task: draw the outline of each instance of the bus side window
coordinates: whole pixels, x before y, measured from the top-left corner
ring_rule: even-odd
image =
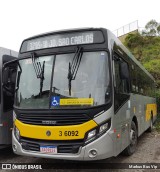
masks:
[[[120,63],[122,63],[122,62],[127,64],[124,60],[116,56],[114,61],[115,75],[115,92],[114,90],[115,98],[115,103],[114,101],[115,107],[114,106],[115,112],[128,100],[129,96],[129,79],[125,79],[121,78],[120,73],[121,73],[120,69],[121,71],[120,67],[121,67]],[[128,67],[128,71],[129,73],[129,69]]]

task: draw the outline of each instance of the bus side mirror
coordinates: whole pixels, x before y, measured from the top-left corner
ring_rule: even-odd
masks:
[[[7,85],[8,84],[9,74],[9,67],[5,67],[7,68],[4,68],[2,76],[3,75],[2,79],[3,78],[2,80],[3,84],[3,85]]]
[[[120,76],[122,80],[124,79],[128,80],[129,78],[129,69],[127,63],[123,62],[120,62]]]

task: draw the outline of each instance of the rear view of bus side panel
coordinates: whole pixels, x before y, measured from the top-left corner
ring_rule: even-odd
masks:
[[[18,55],[18,53],[14,51],[4,48],[0,48],[0,84],[1,82],[0,93],[1,98],[0,101],[0,148],[2,148],[6,146],[7,145],[11,144],[11,129],[13,125],[13,116],[12,118],[13,112],[13,108],[11,104],[10,108],[5,108],[8,107],[9,107],[9,101],[7,101],[7,93],[4,93],[5,91],[3,87],[2,86],[2,75],[3,59],[5,55],[10,55],[12,60],[12,56],[15,57],[19,56]],[[8,98],[10,99],[14,97],[10,95]]]

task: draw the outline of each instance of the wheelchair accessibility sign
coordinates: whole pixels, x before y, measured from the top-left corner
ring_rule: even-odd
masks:
[[[53,96],[51,99],[51,106],[59,106],[60,104],[60,96]]]
[[[74,105],[72,106],[76,105],[74,106],[79,105],[93,105],[94,101],[94,99],[92,98],[64,98],[60,99],[60,96],[52,96],[51,99],[51,105],[52,107],[59,106],[69,106]]]

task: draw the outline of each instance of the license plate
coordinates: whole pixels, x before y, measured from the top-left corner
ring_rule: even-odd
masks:
[[[43,153],[48,153],[57,154],[57,146],[40,146],[40,152]]]

